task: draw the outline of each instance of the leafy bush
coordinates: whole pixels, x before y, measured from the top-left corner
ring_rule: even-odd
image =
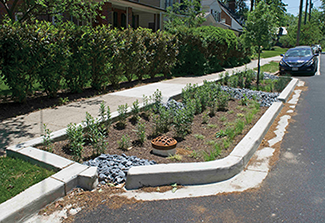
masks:
[[[68,58],[68,64],[67,72],[65,72],[65,78],[67,86],[71,92],[78,92],[78,93],[82,92],[91,79],[91,71],[90,56],[91,48],[88,43],[92,41],[91,35],[91,31],[90,27],[86,26],[77,26],[71,23],[66,23],[64,27],[67,31],[67,43],[69,48],[70,54]]]
[[[128,135],[123,135],[120,141],[118,141],[119,148],[123,150],[127,150],[131,145],[130,139]]]
[[[136,130],[135,131],[137,135],[138,139],[138,140],[142,145],[144,142],[146,137],[145,132],[145,130],[146,128],[144,123],[139,122],[136,127]]]
[[[0,65],[5,82],[9,87],[13,97],[16,101],[21,102],[25,101],[27,96],[34,93],[33,85],[37,79],[37,72],[41,62],[40,47],[40,40],[41,36],[36,31],[37,27],[32,25],[18,23],[18,22],[13,23],[10,21],[4,21],[4,24],[0,28]]]
[[[119,121],[120,125],[124,127],[126,125],[126,121],[127,113],[128,105],[126,104],[124,105],[119,105],[117,110],[119,115]]]
[[[83,133],[83,129],[81,125],[77,126],[74,124],[70,123],[67,128],[67,136],[69,140],[70,148],[70,152],[74,155],[74,159],[77,161],[80,161],[83,149],[84,141]]]

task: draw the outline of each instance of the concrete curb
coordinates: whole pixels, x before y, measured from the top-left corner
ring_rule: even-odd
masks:
[[[49,169],[55,170],[59,172],[33,186],[11,199],[1,204],[0,205],[0,213],[5,213],[0,215],[0,222],[19,222],[25,220],[30,216],[48,204],[65,195],[73,188],[79,186],[90,190],[96,187],[98,183],[97,171],[97,167],[88,167],[48,152],[33,148],[33,146],[41,145],[43,142],[42,136],[7,148],[7,155],[24,159]],[[209,162],[195,163],[171,164],[162,164],[150,166],[150,168],[144,167],[134,167],[129,170],[126,185],[126,189],[133,189],[144,186],[151,186],[164,185],[176,182],[180,184],[201,184],[221,181],[232,177],[242,171],[258,147],[261,141],[283,106],[282,102],[277,102],[272,105],[253,128],[237,146],[229,156],[223,159]],[[66,138],[66,129],[67,128],[51,133],[51,138],[54,142]],[[298,80],[293,84],[289,84],[281,94],[286,101],[296,85]],[[112,112],[112,121],[117,120],[118,116],[118,112]],[[172,98],[180,98],[181,92],[171,97]],[[140,108],[143,109],[144,105],[140,103]],[[214,82],[220,78],[209,80]],[[80,123],[77,125],[84,125]]]
[[[278,99],[284,103],[286,103],[289,97],[298,83],[299,80],[296,78],[292,78],[292,79],[286,87],[281,93],[278,97]]]
[[[217,182],[231,178],[243,170],[248,162],[259,146],[266,133],[281,110],[283,106],[283,102],[275,102],[268,110],[234,149],[230,155],[223,159],[208,162],[192,163],[166,164],[161,164],[150,166],[144,166],[132,167],[128,172],[127,179],[125,187],[128,189],[134,189],[146,186],[152,186],[167,185],[173,183],[185,185],[186,184],[203,184]]]

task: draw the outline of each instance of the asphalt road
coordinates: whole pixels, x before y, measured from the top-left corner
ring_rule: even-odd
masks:
[[[99,206],[91,211],[83,210],[76,215],[75,222],[137,222],[141,223],[164,222],[276,222],[325,222],[325,137],[325,53],[321,57],[321,76],[315,76],[297,77],[305,82],[309,89],[302,93],[296,108],[297,115],[293,119],[282,142],[280,157],[259,189],[255,189],[247,192],[196,198],[161,201],[154,201],[122,206],[122,208],[113,210],[104,205]]]

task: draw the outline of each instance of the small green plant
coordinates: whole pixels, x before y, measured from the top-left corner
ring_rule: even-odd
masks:
[[[140,111],[139,103],[138,98],[137,100],[133,102],[131,112],[133,116],[134,119],[137,120],[138,120]]]
[[[240,101],[240,105],[245,106],[249,105],[248,104],[248,100],[249,101],[248,97],[244,94],[242,99]]]
[[[69,98],[67,97],[63,98],[61,97],[57,100],[59,100],[59,104],[60,106],[63,105],[67,104],[69,102]]]
[[[170,120],[172,116],[171,115],[169,111],[164,107],[160,105],[158,109],[158,114],[154,114],[152,117],[153,125],[153,130],[156,135],[158,135],[169,131],[170,124],[171,122]]]
[[[150,114],[151,108],[152,107],[150,103],[150,98],[147,96],[143,95],[143,114],[147,117],[145,118],[149,118]]]
[[[225,131],[226,136],[231,140],[233,140],[235,137],[236,136],[234,127],[227,127]]]
[[[203,140],[205,139],[205,136],[200,134],[194,134],[194,136],[196,139]]]
[[[205,152],[203,154],[204,160],[207,161],[212,161],[216,159],[220,154],[222,149],[220,144],[219,143],[215,143],[214,146],[214,147],[209,153]]]
[[[179,137],[183,138],[184,137],[189,133],[191,132],[193,119],[194,118],[194,114],[192,109],[179,109],[175,114],[173,122],[175,131],[176,132],[176,136]]]
[[[193,150],[189,155],[189,157],[196,159],[200,158],[199,157],[199,153],[195,150]]]
[[[170,155],[166,158],[168,159],[176,161],[181,161],[182,160],[182,156],[178,154],[174,154],[176,155]]]
[[[159,108],[161,107],[162,98],[162,94],[160,90],[159,92],[158,88],[154,93],[152,97],[153,103],[153,109],[154,113],[158,113],[159,112]]]
[[[81,159],[83,149],[84,141],[83,133],[83,129],[81,125],[76,126],[76,124],[74,124],[70,123],[68,126],[66,131],[69,142],[70,147],[70,151],[73,155],[74,160],[76,161],[80,161]]]
[[[239,119],[236,121],[235,128],[235,134],[237,135],[241,134],[245,126],[245,124],[243,120]]]
[[[144,123],[140,123],[140,121],[137,125],[135,130],[133,131],[135,131],[137,135],[138,140],[142,145],[144,142],[146,137],[145,132],[145,130],[146,128]]]
[[[42,135],[43,141],[43,145],[44,145],[47,151],[52,152],[53,152],[53,143],[51,139],[51,133],[53,132],[48,129],[47,128],[46,124],[43,124],[44,135],[43,133]]]
[[[131,144],[130,139],[128,135],[123,135],[120,141],[118,141],[119,149],[126,150],[129,148],[130,148]]]
[[[233,110],[229,110],[228,113],[229,114],[233,114],[235,112]]]
[[[221,138],[227,135],[225,131],[223,130],[219,130],[221,131],[217,132],[215,136],[217,137],[215,138]]]
[[[219,120],[222,122],[228,121],[227,120],[226,116],[222,115],[224,116],[221,116]]]
[[[237,113],[236,117],[237,116],[239,118],[243,118],[245,115],[242,113]]]
[[[224,139],[226,138],[222,139],[222,142],[221,147],[225,148],[223,149],[228,149],[229,148],[231,144],[231,140],[229,139]]]
[[[117,110],[119,115],[119,124],[120,122],[121,127],[125,127],[126,125],[127,112],[128,106],[127,104],[123,105],[119,105]]]
[[[218,128],[218,125],[214,124],[210,124],[210,123],[206,126],[209,128]]]
[[[202,124],[207,124],[208,122],[210,117],[209,116],[207,112],[205,112],[202,117]]]
[[[229,98],[229,94],[224,92],[220,92],[220,93],[217,98],[217,107],[219,111],[226,111],[228,107]]]
[[[214,140],[210,140],[208,141],[204,144],[210,145],[214,145],[215,143],[215,141]]]
[[[246,124],[250,124],[252,122],[254,115],[254,114],[250,112],[246,114],[245,117]]]
[[[104,133],[108,132],[108,129],[111,123],[110,117],[111,119],[110,110],[109,106],[107,106],[107,110],[106,111],[105,103],[103,100],[100,105],[99,111],[99,115],[98,126],[99,127],[101,132]]]

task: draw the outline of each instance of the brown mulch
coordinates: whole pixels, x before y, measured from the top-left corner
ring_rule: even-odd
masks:
[[[183,139],[175,138],[178,142],[176,150],[176,154],[182,159],[180,160],[159,156],[152,153],[152,149],[151,140],[156,136],[153,136],[153,124],[150,118],[148,120],[142,115],[141,122],[145,123],[146,129],[146,136],[147,138],[142,146],[137,140],[137,137],[135,132],[136,124],[132,121],[132,117],[129,117],[125,128],[121,129],[117,127],[117,123],[114,123],[110,126],[108,135],[106,139],[108,143],[105,153],[120,155],[124,153],[128,156],[135,156],[142,159],[154,160],[159,163],[199,162],[204,160],[203,152],[209,153],[214,147],[208,142],[227,139],[225,137],[217,139],[215,135],[220,129],[225,130],[227,123],[234,123],[240,116],[244,121],[244,116],[248,107],[246,106],[239,106],[239,100],[230,100],[229,102],[228,111],[218,111],[215,116],[209,118],[208,124],[202,124],[202,118],[203,114],[196,115],[193,122],[192,128],[192,132]],[[268,108],[261,108],[259,113],[256,114],[251,124],[245,126],[244,130],[241,135],[236,136],[233,142],[229,148],[223,150],[218,158],[226,157],[232,150],[235,146],[258,120],[266,110]],[[69,144],[68,140],[58,142],[54,143],[53,153],[72,160],[73,156],[69,151]],[[131,148],[128,150],[119,149],[118,141],[121,141],[122,135],[128,135],[132,144]],[[92,146],[85,144],[82,156],[83,161],[89,160],[94,158]],[[171,127],[170,131],[163,134],[172,137],[176,136],[174,131]],[[227,121],[222,121],[220,117],[226,117]],[[47,149],[41,146],[40,145],[40,149]],[[199,137],[204,137],[204,139],[200,139]]]

